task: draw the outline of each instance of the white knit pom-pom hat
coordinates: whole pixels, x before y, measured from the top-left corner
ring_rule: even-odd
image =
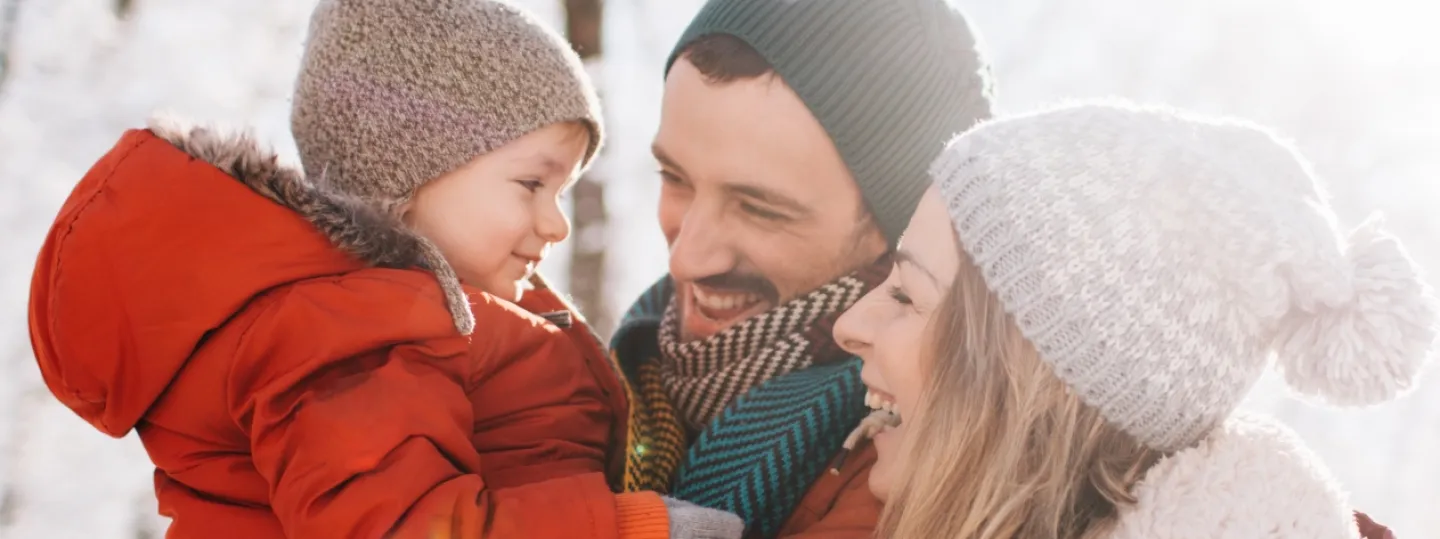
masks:
[[[1437,312],[1433,297],[1399,242],[1370,221],[1343,239],[1333,213],[1306,162],[1290,147],[1259,127],[1238,121],[1204,119],[1170,110],[1115,103],[1080,103],[982,124],[953,140],[932,167],[962,246],[1041,356],[1081,399],[1149,446],[1167,452],[1194,444],[1234,411],[1273,356],[1293,389],[1335,405],[1363,405],[1387,400],[1410,388],[1435,343]]]

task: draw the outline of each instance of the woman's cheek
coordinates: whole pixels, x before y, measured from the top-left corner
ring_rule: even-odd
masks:
[[[915,417],[916,406],[914,402],[908,399],[902,398],[897,398],[897,406],[901,420],[903,425],[904,420]]]

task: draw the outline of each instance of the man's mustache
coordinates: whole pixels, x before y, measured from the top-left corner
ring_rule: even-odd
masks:
[[[739,294],[744,293],[756,295],[766,300],[773,305],[778,303],[779,296],[777,287],[767,279],[760,275],[731,271],[698,279],[693,283],[718,292]]]

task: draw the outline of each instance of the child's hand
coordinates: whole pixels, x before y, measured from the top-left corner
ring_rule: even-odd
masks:
[[[673,498],[663,497],[670,521],[670,539],[740,539],[744,532],[744,522],[737,516],[729,512],[704,507]]]

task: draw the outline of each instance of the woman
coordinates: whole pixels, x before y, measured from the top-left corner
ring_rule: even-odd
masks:
[[[1290,386],[1333,405],[1383,402],[1409,387],[1435,339],[1436,308],[1399,242],[1369,224],[1342,241],[1330,210],[1304,162],[1288,147],[1253,126],[1122,105],[1080,104],[982,125],[953,141],[932,169],[937,185],[925,195],[902,242],[889,280],[846,313],[834,330],[840,345],[862,357],[879,459],[869,479],[872,491],[887,502],[878,535],[890,538],[1353,538],[1361,535],[1342,493],[1298,439],[1277,424],[1234,412],[1273,354]]]

